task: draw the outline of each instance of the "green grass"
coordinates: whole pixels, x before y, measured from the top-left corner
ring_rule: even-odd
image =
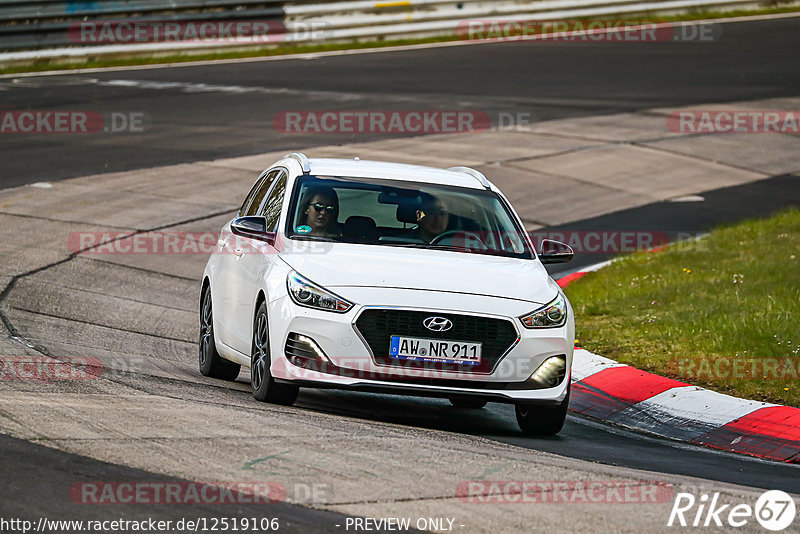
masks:
[[[129,53],[119,56],[107,56],[91,57],[91,51],[87,50],[87,56],[83,58],[59,59],[44,59],[16,64],[0,65],[0,75],[57,70],[69,70],[110,67],[194,62],[199,61],[265,57],[290,54],[378,48],[457,41],[463,38],[455,35],[414,39],[390,40],[377,39],[354,42],[304,45],[283,45],[232,50],[221,50],[205,52],[187,52],[171,54],[159,53],[144,53],[137,55]],[[792,13],[800,12],[800,8],[793,6],[778,7],[780,2],[776,2],[774,7],[755,10],[713,11],[692,10],[687,13],[667,16],[648,13],[599,17],[606,20],[612,19],[657,22],[673,22],[725,18],[756,15]]]
[[[661,252],[632,254],[574,282],[566,290],[575,310],[578,344],[586,349],[641,369],[740,397],[800,406],[800,377],[796,376],[800,366],[800,209],[794,208],[764,220],[748,221],[718,229],[702,240],[674,245]],[[777,372],[752,372],[772,363],[777,362]],[[734,361],[743,362],[734,374],[730,370]]]

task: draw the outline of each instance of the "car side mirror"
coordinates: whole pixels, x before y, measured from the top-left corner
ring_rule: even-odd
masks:
[[[571,247],[563,243],[557,241],[546,239],[542,239],[540,246],[540,252],[537,254],[542,264],[547,264],[566,263],[571,261],[574,256],[574,252]]]
[[[238,218],[231,222],[231,230],[233,234],[240,236],[264,241],[274,246],[277,233],[267,231],[267,222],[265,217],[261,216],[245,216]]]

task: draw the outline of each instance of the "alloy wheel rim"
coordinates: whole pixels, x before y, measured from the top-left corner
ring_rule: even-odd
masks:
[[[266,315],[262,313],[258,316],[254,333],[254,347],[253,356],[251,362],[251,371],[253,388],[257,390],[261,387],[266,371],[266,367],[268,359],[268,339]]]
[[[211,357],[213,329],[213,310],[211,300],[210,291],[207,292],[203,302],[203,306],[201,314],[200,339],[199,356],[199,361],[200,365],[204,365]]]

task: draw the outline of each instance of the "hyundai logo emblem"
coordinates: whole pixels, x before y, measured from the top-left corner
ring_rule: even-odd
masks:
[[[453,323],[448,318],[434,316],[426,318],[423,322],[423,325],[428,329],[432,331],[441,332],[448,331],[453,327]]]

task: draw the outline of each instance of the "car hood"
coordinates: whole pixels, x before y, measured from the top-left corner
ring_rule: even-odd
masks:
[[[339,243],[318,243],[314,245],[324,245],[301,250],[298,243],[291,243],[279,255],[289,266],[310,280],[327,288],[364,287],[417,289],[481,295],[527,301],[536,304],[545,304],[556,296],[557,287],[539,261],[446,251]]]

